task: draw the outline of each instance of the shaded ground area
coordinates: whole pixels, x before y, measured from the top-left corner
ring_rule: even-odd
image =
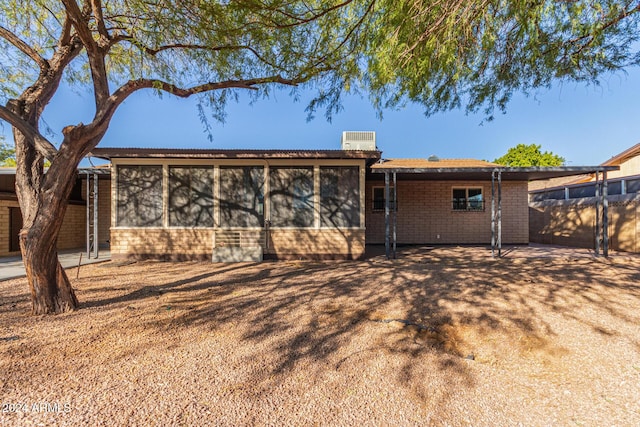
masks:
[[[125,265],[112,262],[82,267],[80,279],[73,281],[83,308],[73,313],[45,318],[28,316],[30,305],[24,278],[0,283],[0,385],[1,425],[350,425],[612,425],[640,425],[640,257],[629,256],[604,259],[561,253],[557,256],[531,257],[512,250],[505,259],[492,260],[486,248],[443,248],[402,248],[399,260],[389,261],[380,255],[361,262],[267,262],[259,264],[163,263],[146,262]]]

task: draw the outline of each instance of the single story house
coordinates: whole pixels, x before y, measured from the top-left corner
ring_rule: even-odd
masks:
[[[527,244],[529,240],[528,201],[528,181],[618,168],[609,167],[507,168],[484,161],[464,159],[383,159],[376,145],[375,132],[343,132],[341,150],[231,150],[120,148],[97,148],[89,155],[109,160],[112,164],[110,249],[112,258],[205,259],[217,261],[259,260],[263,258],[363,258],[366,244],[386,244],[387,252],[397,244],[491,244],[499,249],[501,244]]]

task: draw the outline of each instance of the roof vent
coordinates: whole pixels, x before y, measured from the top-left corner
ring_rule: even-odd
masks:
[[[427,160],[430,162],[438,162],[440,160],[436,155],[432,155],[430,156],[429,156]]]
[[[341,144],[342,150],[351,150],[372,151],[376,151],[376,133],[373,131],[344,131],[342,134]]]

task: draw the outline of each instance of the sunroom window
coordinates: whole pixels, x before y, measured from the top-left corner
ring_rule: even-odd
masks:
[[[245,167],[220,167],[220,221],[222,227],[264,227],[264,196],[263,192],[264,174],[264,168],[251,166]]]
[[[271,224],[276,227],[312,227],[314,222],[313,195],[313,167],[271,167],[270,172],[270,216]]]
[[[117,166],[116,226],[143,227],[151,227],[162,226],[162,215],[163,211],[162,200],[163,189],[162,184],[162,166],[156,165],[147,165],[143,166]]]
[[[213,216],[213,167],[170,166],[169,171],[169,226],[198,227],[213,227]]]
[[[360,202],[359,179],[359,167],[320,167],[320,205],[321,225],[324,227],[360,227]]]

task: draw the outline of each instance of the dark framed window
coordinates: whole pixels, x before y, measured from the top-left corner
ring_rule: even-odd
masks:
[[[123,165],[117,167],[116,226],[148,227],[162,226],[162,216],[163,212],[162,197],[163,188],[162,183],[162,166],[158,165],[132,166]]]
[[[372,188],[372,211],[376,212],[385,211],[385,186],[377,186]],[[390,195],[389,206],[391,211],[397,210],[397,200],[395,194],[395,188],[390,185],[389,190]]]
[[[452,193],[452,209],[455,211],[484,211],[484,202],[482,188],[474,187],[469,187],[467,188],[453,188]]]
[[[622,192],[622,185],[621,181],[613,181],[608,183],[608,195],[620,195]]]
[[[314,218],[313,167],[272,167],[269,172],[270,194],[270,216],[271,224],[276,227],[312,227],[314,223]]]
[[[572,187],[569,188],[569,198],[573,199],[577,198],[594,197],[595,195],[595,184],[590,184],[586,185]]]
[[[629,179],[631,180],[626,180],[625,185],[626,183],[626,192],[627,194],[636,193],[640,193],[640,179]]]
[[[356,165],[355,167],[320,167],[320,209],[321,225],[325,227],[360,227],[360,198],[359,169]]]
[[[220,222],[222,227],[264,227],[264,196],[263,192],[264,182],[264,168],[260,166],[232,167],[220,167]]]
[[[202,227],[213,227],[214,223],[213,216],[213,167],[177,166],[170,166],[169,171],[169,226]]]

